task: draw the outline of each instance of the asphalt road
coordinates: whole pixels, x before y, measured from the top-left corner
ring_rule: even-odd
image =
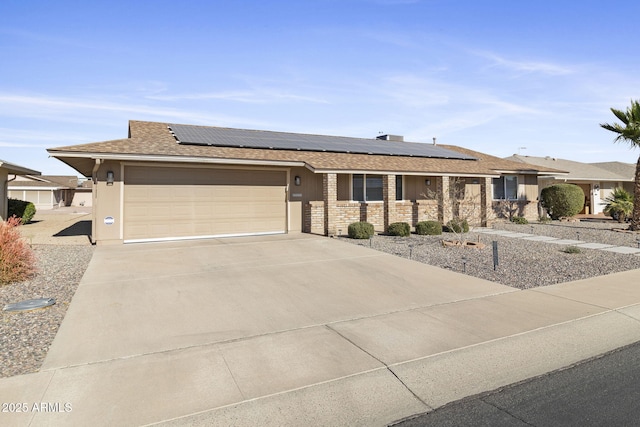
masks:
[[[491,392],[452,403],[427,414],[393,425],[404,427],[431,426],[490,426],[494,427],[507,426],[640,426],[640,342],[571,367]]]

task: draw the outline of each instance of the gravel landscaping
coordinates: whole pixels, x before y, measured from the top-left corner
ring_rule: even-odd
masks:
[[[485,243],[484,249],[469,247],[443,247],[442,240],[455,240],[459,237],[451,233],[444,233],[440,236],[421,236],[413,234],[408,237],[398,237],[382,235],[376,235],[370,240],[359,240],[343,237],[339,239],[349,242],[417,261],[521,289],[543,286],[640,268],[640,256],[629,254],[621,254],[594,249],[580,249],[580,253],[568,253],[564,252],[569,245],[532,241],[486,234],[471,231],[463,237],[468,241]],[[624,228],[624,224],[591,222],[569,223],[555,223],[549,224],[539,224],[521,225],[510,223],[497,223],[493,228],[523,233],[586,242],[600,243],[637,248],[640,234],[616,232],[612,228]],[[494,272],[492,240],[498,242],[499,265]]]
[[[23,312],[10,313],[2,311],[0,326],[0,378],[37,371],[41,365],[64,317],[67,309],[92,256],[94,247],[90,246],[60,245],[34,245],[33,249],[37,258],[38,274],[33,279],[0,287],[0,306],[33,298],[56,298],[56,304],[46,308]]]
[[[37,275],[31,279],[23,282],[0,286],[0,307],[13,303],[36,298],[56,298],[56,304],[43,309],[13,313],[0,311],[0,377],[6,377],[38,371],[59,328],[68,307],[93,254],[94,247],[90,245],[87,235],[87,213],[61,209],[57,211],[37,213],[33,223],[21,226],[21,233],[26,242],[30,244],[35,254],[37,262]]]

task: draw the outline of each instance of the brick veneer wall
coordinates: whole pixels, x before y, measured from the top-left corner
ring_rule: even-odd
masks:
[[[438,200],[424,199],[422,200],[417,200],[414,206],[414,220],[416,223],[422,221],[441,221]]]
[[[377,231],[384,231],[384,207],[382,203],[366,203],[347,201],[338,201],[335,206],[334,221],[336,232],[341,229],[343,234],[347,233],[348,225],[354,222],[363,221],[371,223]],[[395,202],[396,216],[392,222],[406,222],[413,226],[419,221],[432,220],[438,220],[438,206],[436,200],[420,200],[416,202],[401,201]],[[324,201],[310,201],[304,205],[304,232],[318,234],[324,234]]]
[[[304,215],[304,227],[303,231],[306,233],[320,234],[324,234],[324,201],[310,201],[304,205],[303,213]]]
[[[333,173],[322,174],[323,180],[323,200],[325,201],[324,208],[324,230],[323,234],[329,236],[336,234],[338,230],[335,222],[337,214],[337,174]]]
[[[414,226],[416,221],[414,215],[413,203],[406,201],[400,201],[395,203],[396,213],[395,220],[392,220],[392,222],[406,222],[413,226]]]
[[[382,180],[383,188],[383,226],[383,230],[386,230],[391,223],[397,222],[396,213],[396,186],[395,175],[384,175]]]

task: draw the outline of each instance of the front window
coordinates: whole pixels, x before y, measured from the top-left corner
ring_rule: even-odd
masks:
[[[383,179],[382,175],[361,174],[354,174],[352,177],[352,190],[353,200],[362,202],[377,201],[383,201]],[[403,180],[401,175],[396,175],[395,179],[396,187],[395,200],[403,200]]]
[[[518,195],[517,191],[518,189],[517,175],[506,175],[499,178],[493,178],[493,200],[514,200],[518,199]]]
[[[352,188],[353,200],[360,201],[383,201],[383,192],[382,175],[376,175],[354,174],[352,178]]]

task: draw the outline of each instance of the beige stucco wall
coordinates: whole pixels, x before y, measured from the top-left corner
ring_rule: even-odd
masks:
[[[432,176],[414,176],[408,175],[404,177],[403,186],[403,199],[413,201],[427,199],[431,197],[431,194],[435,194],[437,190],[437,178]],[[428,179],[431,185],[427,186],[425,182]]]
[[[123,227],[122,218],[123,209],[122,205],[123,185],[122,180],[121,167],[119,162],[107,161],[100,165],[96,173],[97,182],[94,183],[94,194],[92,230],[92,235],[95,241],[99,244],[107,244],[122,243],[122,231]],[[106,181],[107,175],[107,171],[114,171],[114,181],[113,185],[107,185]]]
[[[78,191],[76,190],[74,194],[72,199],[71,206],[78,206],[91,207],[93,203],[92,192],[91,190]]]
[[[299,201],[305,203],[314,200],[322,200],[322,175],[314,173],[308,169],[303,167],[295,167],[290,169],[289,192],[291,201]],[[295,185],[295,179],[296,175],[300,177],[301,184],[298,186]]]

